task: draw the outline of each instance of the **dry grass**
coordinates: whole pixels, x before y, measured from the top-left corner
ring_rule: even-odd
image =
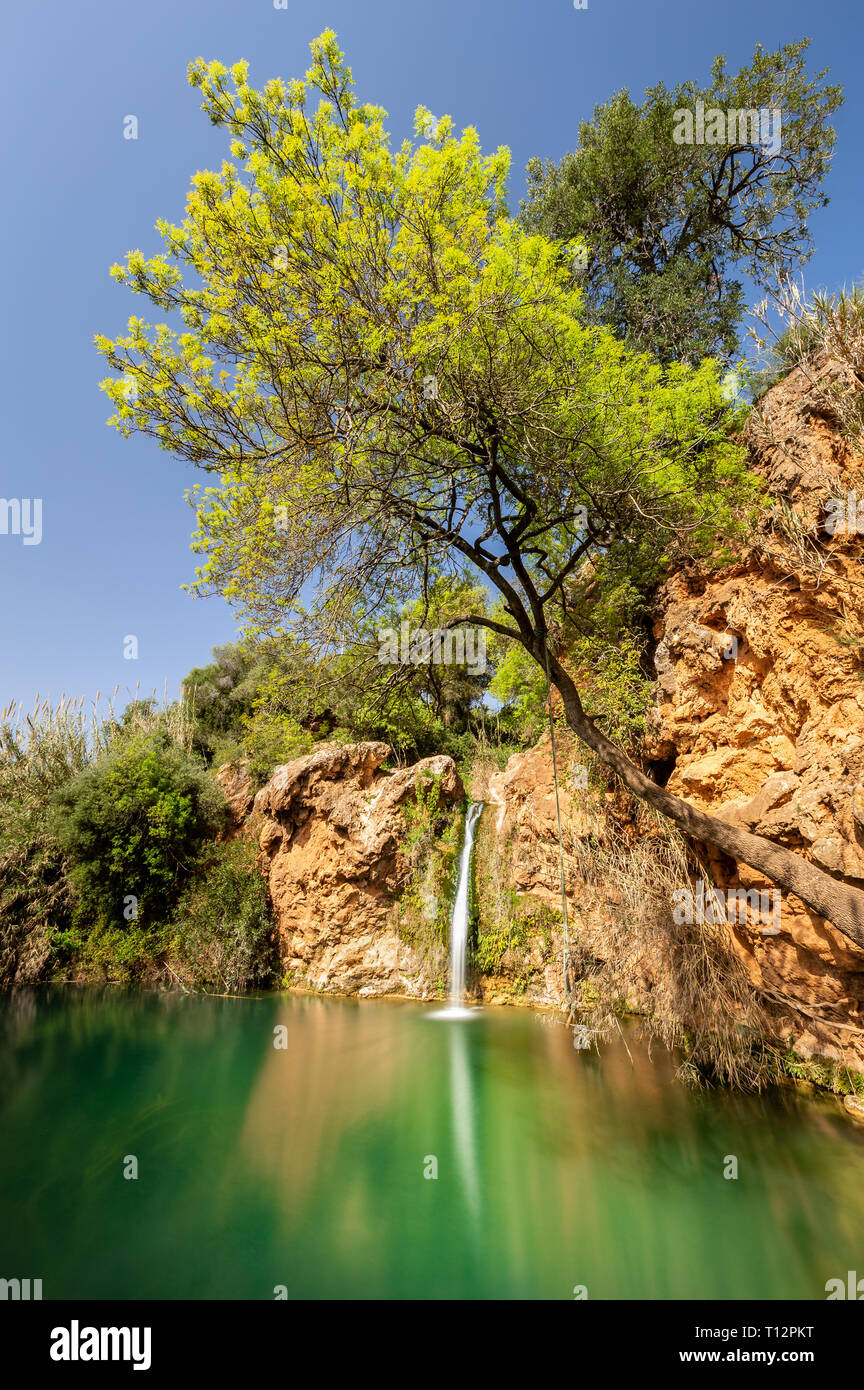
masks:
[[[795,280],[787,278],[754,310],[755,325],[749,333],[776,380],[796,368],[803,373],[809,384],[815,409],[834,422],[845,439],[853,446],[860,447],[864,438],[864,289],[858,286],[832,295],[820,291],[807,298]],[[826,373],[824,369],[827,359],[841,367],[839,374]],[[761,413],[756,405],[757,424]]]
[[[548,944],[545,959],[560,962],[559,1004],[573,1025],[583,1025],[595,1044],[619,1034],[622,1014],[638,1014],[642,1035],[682,1054],[682,1073],[695,1082],[713,1079],[738,1088],[757,1089],[777,1078],[777,1052],[771,1006],[756,993],[726,925],[675,923],[672,893],[705,875],[678,830],[648,808],[633,802],[635,822],[618,825],[604,794],[608,789],[604,775],[583,748],[577,756],[588,768],[589,785],[579,802],[598,832],[586,838],[565,822],[564,847],[569,927],[569,989],[565,987],[560,907],[546,910]],[[507,956],[516,975],[520,974],[519,948],[531,944],[518,933],[520,907],[510,889],[510,847],[491,834],[478,843],[483,888],[484,930],[501,938],[502,949],[514,946]],[[546,883],[558,874],[559,846],[539,840],[534,851],[548,859]]]
[[[692,883],[701,870],[677,831],[647,808],[639,808],[639,840],[625,843],[612,827],[602,840],[574,841],[568,857],[568,877],[578,879],[582,921],[571,933],[575,1013],[598,1040],[618,1031],[618,1016],[626,1009],[639,1011],[643,1035],[683,1054],[682,1070],[693,1080],[711,1078],[744,1089],[758,1088],[775,1077],[776,1061],[772,1048],[764,1046],[772,1034],[772,1022],[733,946],[730,930],[724,925],[676,923],[671,901],[675,890]]]

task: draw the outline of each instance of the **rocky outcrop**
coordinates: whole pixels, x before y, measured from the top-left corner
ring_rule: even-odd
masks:
[[[221,787],[226,800],[227,814],[224,838],[231,839],[241,833],[247,818],[252,809],[254,794],[248,771],[248,761],[244,759],[236,764],[226,764],[219,769],[215,777]]]
[[[831,499],[864,492],[864,459],[845,444],[824,404],[835,368],[823,361],[809,377],[798,370],[768,392],[746,433],[753,469],[764,477],[769,491],[760,537],[740,563],[712,576],[688,573],[674,575],[660,593],[655,626],[658,700],[648,751],[667,773],[669,789],[712,814],[787,846],[838,878],[864,888],[864,668],[864,580],[861,536],[825,531]],[[735,935],[753,978],[783,1012],[783,999],[801,1006],[786,1017],[797,1051],[864,1062],[864,989],[864,953],[797,899],[784,893],[777,935],[765,935],[750,924]],[[723,888],[774,888],[749,868],[707,848],[703,851],[714,881]]]
[[[269,887],[283,968],[292,983],[324,991],[363,995],[396,994],[424,998],[433,996],[434,984],[424,952],[399,934],[397,904],[408,878],[405,808],[416,799],[418,783],[438,784],[438,805],[453,808],[461,805],[465,794],[453,760],[446,756],[431,757],[389,774],[380,770],[391,749],[383,742],[367,742],[344,746],[328,743],[275,769],[270,781],[254,797],[245,832],[256,834]],[[237,783],[238,769],[221,769],[220,782],[232,789],[234,803],[248,806]]]
[[[766,480],[765,512],[754,543],[738,563],[710,573],[689,570],[673,575],[658,594],[654,630],[658,704],[649,714],[648,754],[656,778],[693,805],[789,847],[834,875],[864,889],[864,543],[854,527],[825,529],[832,498],[861,497],[860,520],[864,522],[864,459],[842,439],[828,403],[837,367],[823,360],[809,376],[797,371],[769,391],[745,432],[752,468]],[[732,923],[733,944],[777,1022],[800,1055],[820,1055],[864,1067],[864,953],[796,898],[783,894],[778,931],[748,910],[747,921]],[[492,778],[488,798],[495,803],[495,824],[511,890],[554,906],[560,895],[560,870],[550,743],[545,737],[536,748],[511,758],[504,773]],[[572,852],[575,842],[592,834],[602,843],[612,818],[620,840],[633,830],[633,817],[621,797],[590,795],[572,782],[577,754],[565,741],[558,760],[570,908],[577,934],[586,902]],[[700,844],[695,848],[718,888],[774,891],[775,885],[713,849]]]

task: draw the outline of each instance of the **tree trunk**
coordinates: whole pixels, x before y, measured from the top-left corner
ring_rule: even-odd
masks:
[[[793,852],[696,809],[650,780],[598,730],[585,714],[574,682],[560,663],[550,654],[551,672],[562,698],[568,726],[613,770],[632,793],[673,821],[686,834],[714,846],[765,875],[782,888],[794,894],[858,946],[864,950],[864,893],[836,880]]]

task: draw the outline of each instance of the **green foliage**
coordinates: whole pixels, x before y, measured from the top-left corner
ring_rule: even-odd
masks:
[[[864,1100],[864,1075],[838,1062],[826,1059],[802,1057],[796,1054],[790,1040],[786,1053],[775,1052],[778,1077],[787,1077],[795,1081],[808,1083],[822,1090],[843,1096],[852,1094]]]
[[[400,895],[398,906],[398,930],[403,938],[429,955],[434,965],[441,959],[449,937],[449,925],[465,816],[442,804],[439,776],[430,775],[418,780],[415,799],[402,807],[402,815],[407,829],[404,844],[409,866],[407,880]]]
[[[56,812],[56,802],[96,761],[131,740],[152,735],[183,749],[189,744],[189,730],[179,705],[159,712],[149,700],[132,701],[119,719],[110,705],[103,716],[95,704],[91,713],[85,712],[83,700],[70,701],[64,696],[56,707],[40,701],[28,716],[10,706],[0,718],[0,798],[4,807],[0,822],[0,981],[6,986],[78,969],[85,955],[99,972],[114,952],[109,942],[90,938],[94,923],[87,921],[86,905],[79,902],[77,919],[73,922],[76,896],[72,879],[72,857]],[[116,930],[129,933],[120,952],[124,966],[136,940],[141,945],[142,925],[125,922]]]
[[[401,810],[408,829],[405,846],[409,854],[433,835],[442,813],[441,798],[441,776],[424,770],[417,779],[414,800],[406,804]]]
[[[513,947],[519,948],[525,945],[527,936],[520,918],[516,917],[508,929],[501,926],[478,927],[472,953],[474,966],[483,975],[495,975],[501,970],[504,957]]]
[[[546,703],[547,699],[546,676],[541,668],[520,645],[499,638],[496,643],[497,663],[494,675],[490,683],[490,694],[502,703],[501,718],[507,731],[512,733],[520,742],[532,743],[540,737],[547,725]]]
[[[165,731],[114,741],[91,766],[85,768],[70,782],[52,795],[54,832],[69,862],[78,915],[101,917],[107,927],[123,928],[130,919],[142,925],[155,923],[164,913],[207,842],[217,831],[224,815],[224,799],[197,759],[171,743]],[[126,905],[129,896],[136,898],[138,904]]]
[[[511,887],[513,841],[502,844],[493,827],[493,816],[481,818],[475,842],[472,882],[472,930],[469,940],[471,966],[482,975],[503,976],[504,987],[515,995],[524,995],[537,970],[550,959],[553,948],[553,934],[561,930],[561,911],[518,894]]]
[[[645,674],[643,643],[621,624],[616,643],[597,635],[572,637],[564,643],[564,659],[578,679],[586,712],[616,744],[633,748],[644,734],[646,713],[655,696],[655,682]],[[534,743],[548,730],[546,679],[541,669],[520,646],[510,643],[498,663],[489,691],[505,705],[501,713],[506,727],[523,743]],[[556,721],[563,723],[563,709],[559,704],[556,708]]]
[[[123,985],[155,983],[160,980],[169,938],[165,925],[132,922],[119,926],[107,923],[103,918],[88,919],[85,913],[78,913],[71,926],[55,933],[51,939],[52,978],[65,978],[70,975],[78,981],[101,982]]]
[[[48,977],[102,980],[122,984],[149,982],[237,992],[270,981],[273,966],[267,889],[255,865],[255,847],[247,842],[215,845],[211,842],[223,822],[223,795],[191,749],[195,740],[184,705],[158,712],[150,701],[131,701],[121,716],[84,713],[83,702],[63,701],[56,709],[41,703],[24,722],[6,711],[0,724],[0,794],[5,805],[0,827],[0,977],[3,985]],[[127,899],[138,898],[137,913]]]
[[[287,631],[265,640],[252,638],[214,651],[211,665],[191,671],[184,682],[184,699],[195,729],[195,747],[214,762],[248,759],[250,775],[258,784],[268,779],[275,765],[308,750],[316,740],[349,741],[371,739],[389,742],[398,758],[406,760],[443,752],[462,760],[470,758],[480,701],[489,676],[464,664],[436,662],[418,646],[395,668],[379,659],[392,645],[381,634],[393,632],[401,655],[401,634],[441,631],[461,602],[469,602],[483,612],[486,594],[475,584],[441,577],[430,579],[424,600],[384,604],[378,614],[357,622],[350,640],[339,648],[316,652]]]
[[[577,148],[558,163],[533,158],[528,167],[529,198],[521,207],[525,226],[560,242],[571,264],[575,246],[588,250],[587,270],[580,278],[590,316],[663,361],[733,357],[744,304],[742,286],[732,273],[740,267],[762,285],[805,261],[813,251],[807,216],[828,201],[823,189],[836,137],[829,119],[841,103],[841,88],[822,84],[825,71],[810,80],[805,70],[806,39],[766,54],[758,44],[751,62],[736,73],[728,72],[724,58],[716,59],[708,86],[689,81],[669,91],[662,83],[650,88],[640,106],[624,90],[595,110],[593,121],[581,123]],[[782,134],[779,151],[767,143],[748,144],[737,127],[730,143],[675,143],[676,111],[694,111],[699,100],[707,110],[781,110]]]
[[[245,839],[216,845],[181,894],[171,918],[170,969],[188,989],[236,993],[273,984],[276,963],[274,931],[270,916],[266,883],[256,863],[257,855],[255,844]]]
[[[23,722],[11,707],[3,713],[0,729],[0,986],[39,978],[49,961],[51,934],[68,921],[71,903],[66,856],[47,814],[52,794],[71,780],[88,764],[91,744],[87,720],[80,702],[63,701],[58,708],[39,703]]]
[[[480,614],[461,568],[470,561],[505,597],[510,623],[534,585],[554,610],[585,560],[632,545],[646,574],[691,545],[709,548],[752,494],[741,451],[727,436],[731,417],[714,364],[662,367],[586,321],[582,294],[561,259],[560,243],[530,233],[500,212],[507,153],[484,158],[470,128],[457,138],[445,117],[430,140],[391,149],[380,108],[357,104],[349,71],[330,31],[313,44],[313,64],[303,81],[250,87],[245,66],[197,62],[189,73],[210,118],[230,134],[235,163],[195,177],[183,225],[160,224],[166,253],[148,261],[136,251],[114,273],[123,284],[185,320],[185,333],[133,317],[127,335],[98,345],[119,376],[105,381],[120,432],[151,434],[176,455],[220,472],[220,482],[195,493],[200,590],[220,592],[263,631],[285,622],[312,638],[337,671],[344,653],[367,675],[372,666],[355,659],[387,597],[397,608],[428,592],[431,575],[462,585],[453,617],[469,623]],[[421,745],[430,723],[461,702],[401,684],[404,706],[383,713]],[[520,552],[510,580],[499,561],[504,545]],[[375,679],[372,700],[357,713],[381,718]],[[416,129],[424,132],[429,112],[419,110]],[[316,91],[322,99],[313,116],[307,104]],[[758,82],[776,74],[770,62]]]
[[[257,696],[253,713],[244,720],[240,732],[242,755],[248,759],[248,771],[253,784],[260,786],[268,780],[275,767],[310,750],[315,740],[310,732],[302,728],[291,714],[278,706],[269,705],[264,694]]]
[[[617,645],[605,644],[595,638],[582,638],[569,650],[568,657],[574,668],[582,672],[586,711],[613,741],[625,747],[634,747],[644,734],[646,713],[655,696],[655,683],[644,674],[642,648],[632,637],[624,636]]]
[[[207,666],[192,669],[183,682],[183,698],[195,727],[195,747],[207,757],[213,757],[216,749],[230,747],[231,741],[238,738],[243,718],[251,714],[256,693],[276,656],[271,647],[255,649],[242,642],[214,648],[212,661]]]

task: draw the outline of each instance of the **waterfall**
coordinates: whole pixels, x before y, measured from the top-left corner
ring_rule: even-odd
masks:
[[[483,808],[483,802],[470,804],[466,817],[463,844],[459,865],[457,887],[451,919],[450,968],[450,1009],[458,1009],[462,1006],[465,987],[466,963],[469,917],[469,896],[471,859],[476,827]]]

